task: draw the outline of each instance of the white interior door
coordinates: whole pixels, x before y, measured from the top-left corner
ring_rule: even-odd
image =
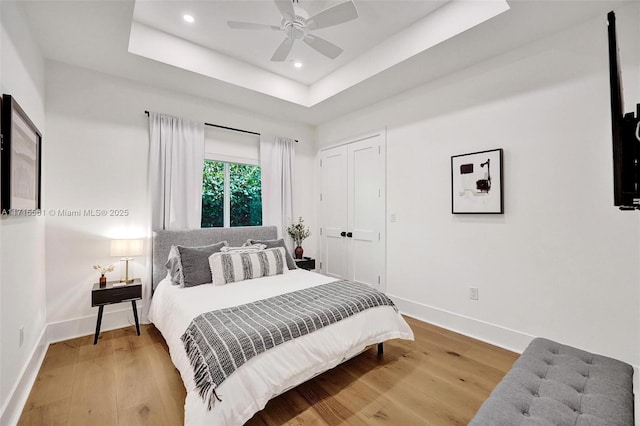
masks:
[[[365,283],[380,289],[384,289],[385,256],[385,164],[384,133],[377,133],[368,137],[333,148],[321,151],[321,222],[322,272],[333,277]]]
[[[348,279],[367,284],[377,288],[381,288],[384,269],[384,247],[382,237],[384,226],[384,164],[382,152],[382,135],[375,136],[348,145],[348,183],[347,187],[348,195],[348,232],[352,233],[348,240]]]
[[[346,189],[347,175],[347,151],[346,146],[342,146],[321,152],[321,220],[322,270],[324,274],[342,279],[347,277],[347,240],[340,234],[347,231],[347,193]]]

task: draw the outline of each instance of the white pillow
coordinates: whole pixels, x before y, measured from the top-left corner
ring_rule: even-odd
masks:
[[[220,252],[229,253],[244,253],[255,252],[266,249],[266,244],[254,244],[253,245],[249,245],[237,247],[233,247],[227,246],[221,248]]]
[[[212,254],[209,258],[209,263],[213,280],[213,284],[218,286],[240,281],[267,276],[282,274],[289,271],[286,265],[285,249],[281,247],[263,250],[248,252],[222,252]]]

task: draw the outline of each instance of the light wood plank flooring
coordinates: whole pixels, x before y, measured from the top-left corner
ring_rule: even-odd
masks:
[[[375,424],[398,425],[466,425],[489,394],[517,358],[517,354],[407,317],[417,339],[413,342],[396,340],[385,343],[384,355],[378,358],[375,346],[353,359],[274,399],[249,421],[248,425],[366,425]],[[93,345],[93,335],[51,345],[49,349],[20,419],[19,425],[183,425],[185,391],[178,373],[171,362],[166,344],[157,329],[151,325],[141,327],[142,336],[137,337],[133,327],[102,333],[98,346]]]

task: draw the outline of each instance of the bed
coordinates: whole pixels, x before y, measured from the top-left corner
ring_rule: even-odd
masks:
[[[166,339],[172,361],[180,373],[187,392],[185,404],[185,424],[241,425],[262,409],[270,399],[357,355],[369,346],[396,338],[413,340],[413,332],[394,306],[379,306],[361,311],[341,320],[278,345],[249,359],[215,389],[215,399],[211,405],[203,397],[194,377],[194,368],[181,339],[196,317],[210,311],[214,311],[290,294],[308,289],[314,291],[325,285],[336,285],[336,279],[302,269],[286,270],[285,273],[221,285],[206,284],[188,288],[173,285],[167,275],[165,264],[172,245],[191,247],[207,245],[224,240],[231,246],[240,246],[248,240],[275,240],[277,232],[275,227],[243,227],[177,231],[154,231],[153,250],[153,296],[148,317]]]

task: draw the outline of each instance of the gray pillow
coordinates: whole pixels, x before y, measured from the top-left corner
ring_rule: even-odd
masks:
[[[293,270],[298,268],[293,258],[289,252],[285,244],[283,239],[273,240],[257,240],[249,239],[245,244],[253,245],[254,244],[264,244],[267,249],[279,247],[283,247],[285,250],[285,256],[288,269]]]
[[[212,282],[212,276],[210,271],[208,258],[214,253],[220,252],[221,248],[227,245],[226,240],[218,243],[206,246],[194,247],[190,247],[176,246],[179,256],[180,267],[181,269],[178,273],[180,277],[180,284],[185,287],[191,287]]]

